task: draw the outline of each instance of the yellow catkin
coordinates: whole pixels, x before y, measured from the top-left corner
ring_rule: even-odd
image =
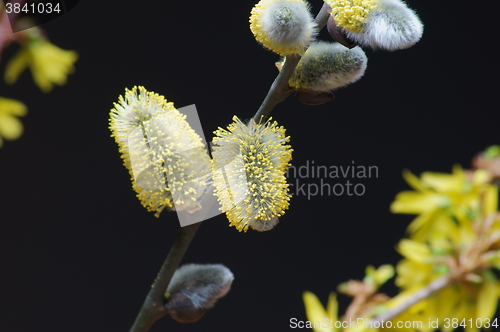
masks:
[[[167,102],[165,98],[140,86],[126,91],[125,97],[120,96],[119,101],[110,112],[110,127],[112,134],[119,146],[119,150],[132,178],[132,184],[142,205],[150,211],[156,212],[157,217],[165,207],[177,210],[196,210],[199,206],[197,200],[203,193],[210,170],[210,161],[201,137],[193,130],[186,120],[186,116],[181,114],[171,102]]]
[[[283,215],[289,204],[288,185],[285,175],[293,151],[290,146],[285,144],[290,140],[285,135],[285,129],[278,126],[276,122],[268,122],[261,124],[250,123],[246,126],[235,115],[233,123],[229,125],[227,130],[220,128],[214,132],[216,136],[213,141],[215,145],[213,149],[213,163],[215,192],[230,223],[240,231],[246,231],[250,227],[259,230],[268,230],[277,223],[277,218]],[[267,226],[258,226],[263,224]]]
[[[252,8],[250,19],[250,29],[257,41],[270,50],[283,56],[288,54],[297,53],[302,53],[307,45],[311,42],[316,32],[316,25],[310,14],[307,3],[302,0],[261,0]]]
[[[334,18],[337,26],[341,27],[352,32],[360,32],[363,28],[365,22],[371,10],[377,7],[376,0],[328,0],[326,1],[331,7],[331,14]]]

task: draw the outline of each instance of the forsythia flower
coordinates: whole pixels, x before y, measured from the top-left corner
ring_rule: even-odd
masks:
[[[338,320],[338,304],[335,293],[330,293],[326,309],[322,305],[316,295],[307,291],[303,293],[303,298],[306,314],[308,320],[312,326],[305,326],[308,328],[313,328],[313,332],[332,332],[343,331],[340,327],[339,329],[335,328],[335,324]],[[324,323],[328,320],[327,324]],[[333,321],[333,324],[329,323]]]
[[[12,57],[6,66],[5,81],[9,84],[15,83],[22,72],[29,66],[33,76],[34,81],[43,92],[50,92],[54,84],[61,85],[66,84],[67,76],[74,71],[74,63],[78,57],[77,51],[69,51],[61,49],[40,37],[30,41],[27,45],[23,46],[19,52]]]
[[[257,124],[253,120],[247,125],[243,124],[235,115],[234,122],[228,126],[228,130],[220,128],[215,132],[213,152],[213,162],[215,193],[222,206],[221,208],[228,218],[231,226],[235,226],[240,231],[247,231],[248,227],[261,231],[272,229],[278,222],[278,217],[283,215],[289,204],[288,186],[285,175],[293,150],[285,143],[290,140],[285,135],[285,128],[277,126],[277,123],[268,121],[263,124]]]
[[[422,174],[420,179],[407,170],[403,174],[405,180],[417,191],[404,191],[398,194],[395,200],[391,205],[391,212],[396,213],[420,214],[408,227],[413,239],[420,240],[438,241],[443,237],[452,237],[456,243],[459,236],[471,237],[473,233],[471,225],[475,218],[482,213],[486,215],[496,211],[496,204],[497,190],[491,185],[486,183],[489,177],[486,170],[477,170],[467,175],[459,166],[454,166],[452,174],[426,172]],[[480,203],[482,195],[485,195],[485,204],[482,208]],[[455,223],[463,225],[459,234]]]
[[[363,281],[372,285],[376,289],[380,288],[384,284],[395,275],[394,266],[387,264],[381,266],[377,269],[371,265],[367,266],[365,271],[366,275]]]
[[[0,148],[3,144],[3,139],[10,140],[14,140],[18,138],[22,135],[23,131],[23,126],[21,122],[17,117],[26,115],[27,111],[27,107],[22,103],[16,100],[0,97]]]
[[[194,211],[200,208],[198,200],[205,192],[210,176],[210,160],[201,138],[190,126],[183,115],[175,108],[171,102],[167,102],[164,97],[152,92],[148,92],[143,86],[126,89],[125,98],[121,96],[110,113],[110,127],[112,134],[119,146],[125,166],[129,169],[132,179],[133,187],[142,203],[149,211],[155,211],[157,218],[165,206],[178,211],[183,210]]]
[[[358,80],[363,76],[367,65],[367,57],[360,47],[349,49],[338,43],[317,42],[312,44],[307,50],[297,65],[294,72],[289,80],[290,87],[305,89],[313,91],[322,91],[327,92],[345,86]]]
[[[436,263],[436,256],[434,256],[432,250],[426,244],[408,239],[402,239],[398,247],[398,251],[406,258],[399,262],[396,268],[397,271],[396,284],[399,287],[410,290],[414,290],[424,286],[429,282],[438,277],[448,272],[447,266],[441,263]]]
[[[472,319],[475,323],[476,318],[484,322],[492,317],[496,311],[498,299],[500,294],[497,287],[497,280],[494,273],[489,270],[480,270],[475,274],[471,274],[468,280],[462,280],[452,287],[445,288],[438,293],[414,305],[403,314],[407,318],[412,315],[412,320],[429,321],[438,320],[440,329],[442,328],[446,318],[455,318],[459,321]],[[461,247],[455,248],[449,245],[442,248],[431,248],[426,244],[406,239],[402,239],[399,246],[399,251],[405,258],[398,263],[396,285],[403,288],[404,292],[384,305],[389,308],[397,306],[401,296],[406,297],[414,293],[439,277],[449,273],[449,269],[444,263],[446,258],[451,259],[461,252]],[[479,331],[474,328],[470,329],[470,323],[465,331]],[[396,320],[401,320],[403,316],[399,316]]]
[[[313,39],[316,33],[316,25],[309,11],[309,6],[304,0],[261,0],[252,10],[250,20],[250,28],[256,39],[259,42],[265,47],[281,55],[285,55],[293,53],[302,53],[304,49]]]
[[[338,304],[335,292],[330,293],[326,309],[322,305],[318,298],[312,293],[307,291],[303,293],[303,299],[306,311],[307,320],[304,327],[308,328],[312,328],[314,332],[373,332],[378,330],[375,328],[365,326],[369,317],[364,317],[359,321],[355,321],[356,324],[349,323],[351,322],[339,320],[338,313]]]
[[[413,45],[420,40],[423,32],[423,26],[417,15],[400,0],[326,0],[325,2],[329,4],[332,10],[331,14],[337,25],[344,33],[351,40],[362,46],[368,46],[374,49],[383,49],[391,51],[407,48]]]

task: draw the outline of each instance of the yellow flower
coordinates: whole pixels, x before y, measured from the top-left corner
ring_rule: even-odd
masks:
[[[402,288],[412,290],[427,285],[427,283],[440,276],[443,272],[447,272],[446,265],[440,265],[435,268],[435,259],[431,250],[426,244],[408,239],[402,239],[399,244],[398,249],[399,253],[405,257],[405,258],[397,264],[396,269],[397,270],[396,285]]]
[[[337,26],[344,28],[353,32],[359,32],[363,29],[363,25],[372,9],[377,7],[375,0],[326,0],[325,2],[331,6],[331,15],[334,16]]]
[[[289,205],[288,186],[285,175],[293,151],[290,146],[286,144],[289,140],[283,127],[278,127],[277,122],[258,124],[252,121],[247,125],[243,124],[235,115],[234,122],[228,126],[228,130],[220,128],[214,132],[213,163],[215,193],[222,206],[221,210],[225,212],[231,226],[235,226],[240,231],[247,231],[248,227],[261,231],[271,230],[278,222],[278,217],[282,216]]]
[[[3,144],[3,139],[10,140],[14,140],[18,138],[22,135],[23,131],[23,126],[21,122],[17,117],[20,116],[25,116],[27,113],[27,109],[26,105],[16,100],[5,98],[0,97],[0,148]]]
[[[335,324],[338,320],[338,304],[335,293],[330,293],[326,309],[322,305],[316,295],[310,292],[306,291],[303,294],[303,299],[305,307],[307,319],[311,322],[314,332],[334,332],[343,330],[341,329],[336,329]]]
[[[494,273],[487,270],[477,276],[478,280],[474,282],[469,281],[465,281],[453,286],[447,288],[430,298],[423,301],[423,305],[421,311],[421,316],[425,317],[425,321],[433,321],[438,320],[440,328],[444,331],[453,331],[453,328],[446,329],[446,319],[448,318],[452,324],[452,319],[459,324],[462,323],[467,325],[464,331],[471,332],[478,332],[482,329],[476,327],[476,322],[480,328],[482,322],[484,328],[488,321],[492,323],[496,311],[499,297],[498,288],[498,282]]]
[[[338,319],[338,304],[336,294],[332,292],[329,297],[326,310],[322,305],[318,298],[312,293],[307,291],[303,293],[303,299],[306,311],[307,321],[304,327],[308,328],[312,328],[314,332],[376,332],[378,329],[366,324],[370,318],[368,317],[362,317],[349,321],[343,321]]]
[[[316,25],[309,11],[309,6],[305,1],[299,0],[261,0],[252,10],[250,20],[250,28],[257,41],[270,50],[281,55],[285,55],[295,53],[302,53],[307,45],[309,45],[316,33]]]
[[[33,76],[34,81],[43,92],[50,92],[54,84],[61,85],[66,84],[67,76],[74,71],[74,63],[78,57],[77,51],[69,51],[61,49],[42,38],[38,38],[30,41],[27,45],[23,46],[19,52],[12,57],[6,66],[5,81],[9,84],[14,84],[22,72],[29,66]]]
[[[144,87],[140,86],[130,90],[126,89],[125,97],[121,96],[110,113],[110,127],[112,134],[119,146],[125,166],[129,169],[134,189],[143,206],[150,211],[155,211],[157,218],[165,206],[178,211],[182,210],[193,211],[199,209],[199,198],[205,193],[211,170],[209,157],[201,138],[190,126],[183,115],[177,110],[171,102],[167,102],[164,97],[152,92],[148,92]]]
[[[466,278],[411,307],[408,311],[394,320],[404,320],[439,321],[439,327],[446,331],[454,330],[443,328],[447,325],[445,319],[455,319],[459,321],[472,319],[475,325],[476,318],[480,318],[483,322],[487,319],[491,319],[496,311],[499,296],[498,283],[494,273],[489,270],[480,270],[474,274],[470,274]],[[435,249],[431,249],[429,245],[403,238],[399,245],[398,250],[405,258],[396,266],[397,272],[396,285],[404,289],[402,293],[386,303],[383,307],[390,308],[398,306],[414,293],[427,285],[434,280],[448,273],[450,268],[444,263],[460,254],[461,248],[453,248],[451,244],[446,248]],[[470,325],[465,331],[476,331],[473,327],[471,330]]]
[[[371,265],[367,266],[365,271],[365,275],[364,282],[369,283],[373,285],[375,289],[377,289],[384,284],[395,275],[394,266],[387,264],[385,265],[381,265],[377,270]]]
[[[495,197],[499,196],[497,188],[487,183],[489,177],[486,170],[477,170],[467,175],[459,166],[454,166],[452,174],[424,172],[419,179],[409,171],[403,171],[404,178],[415,191],[404,191],[398,194],[390,208],[392,213],[420,214],[408,227],[413,239],[420,241],[438,242],[444,238],[449,238],[458,243],[463,240],[470,241],[475,236],[472,227],[472,223],[479,215],[487,215],[496,211],[497,203]],[[457,223],[461,226],[457,229]]]

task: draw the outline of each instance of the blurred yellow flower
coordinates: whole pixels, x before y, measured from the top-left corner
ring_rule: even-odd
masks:
[[[338,317],[338,304],[336,294],[332,292],[329,297],[326,310],[322,305],[316,295],[307,291],[303,293],[303,299],[306,311],[307,320],[314,332],[374,332],[379,330],[368,323],[370,319],[369,317],[362,317],[344,321]]]
[[[496,310],[500,293],[498,283],[495,274],[487,268],[473,273],[468,273],[465,278],[412,306],[404,313],[398,316],[395,320],[418,320],[426,322],[436,322],[434,328],[423,329],[426,331],[432,331],[439,327],[444,331],[452,331],[452,319],[460,323],[469,325],[464,330],[470,332],[480,330],[475,328],[476,318],[485,323],[489,318],[491,320]],[[409,297],[436,279],[450,272],[450,268],[445,264],[460,254],[461,248],[453,248],[450,242],[447,248],[432,248],[426,244],[411,240],[402,239],[397,249],[405,258],[396,266],[397,272],[396,285],[404,290],[400,294],[386,303],[382,307],[388,308],[397,307]]]
[[[338,320],[338,304],[335,293],[330,293],[326,309],[323,306],[319,300],[316,295],[311,292],[305,291],[303,294],[303,299],[306,311],[306,315],[308,320],[313,324],[313,332],[333,332],[340,331],[343,329],[336,329],[335,324]],[[316,327],[314,327],[314,322],[320,322],[316,324],[315,323]],[[333,322],[333,325],[330,323]]]
[[[419,214],[407,228],[414,239],[420,241],[429,240],[432,244],[445,238],[451,238],[456,242],[460,242],[459,238],[473,239],[472,223],[479,215],[487,215],[496,211],[497,205],[495,198],[498,194],[496,188],[488,183],[489,176],[487,170],[477,170],[466,174],[460,166],[454,166],[452,174],[426,172],[421,175],[420,179],[407,170],[402,173],[407,183],[416,191],[404,191],[399,193],[390,208],[392,213]],[[462,226],[457,230],[457,224]]]
[[[427,244],[422,243],[408,239],[402,239],[399,244],[397,249],[404,259],[398,263],[396,267],[397,275],[395,283],[399,287],[410,290],[418,289],[426,285],[434,279],[440,276],[443,272],[447,272],[445,265],[435,266],[435,257]]]
[[[27,113],[27,108],[25,104],[16,100],[0,97],[0,148],[3,144],[3,139],[10,140],[14,140],[18,138],[22,135],[23,131],[23,126],[21,122],[17,117],[21,116],[25,116]]]
[[[51,91],[54,84],[63,85],[66,83],[67,76],[74,71],[74,63],[78,58],[78,53],[75,51],[64,50],[54,45],[45,39],[39,37],[32,40],[22,47],[17,54],[14,55],[7,64],[4,78],[7,84],[14,84],[22,73],[29,65],[35,82],[42,91],[47,93]]]
[[[377,270],[371,265],[367,266],[365,271],[366,275],[365,274],[364,282],[369,283],[373,285],[375,289],[377,289],[384,284],[395,275],[394,266],[387,264],[380,266]]]

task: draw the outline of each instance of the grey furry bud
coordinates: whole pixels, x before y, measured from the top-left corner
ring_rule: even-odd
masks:
[[[221,264],[188,264],[182,266],[176,270],[167,289],[166,296],[167,300],[165,307],[172,318],[182,323],[188,323],[197,321],[203,316],[206,310],[214,306],[215,302],[229,291],[234,277],[232,273],[228,268]]]
[[[299,62],[289,81],[290,86],[297,89],[303,89],[313,91],[328,92],[356,81],[362,77],[365,71],[367,64],[367,58],[361,47],[356,47],[349,49],[338,43],[317,42],[311,45]]]
[[[332,16],[338,28],[339,32],[343,33],[347,39],[352,41],[362,46],[366,46],[376,49],[381,49],[391,51],[402,49],[410,47],[419,41],[423,33],[423,25],[416,13],[406,5],[404,1],[398,0],[359,0],[356,4],[351,0],[324,0],[331,6]],[[329,29],[334,33],[333,37],[336,38],[336,31],[333,29]]]

